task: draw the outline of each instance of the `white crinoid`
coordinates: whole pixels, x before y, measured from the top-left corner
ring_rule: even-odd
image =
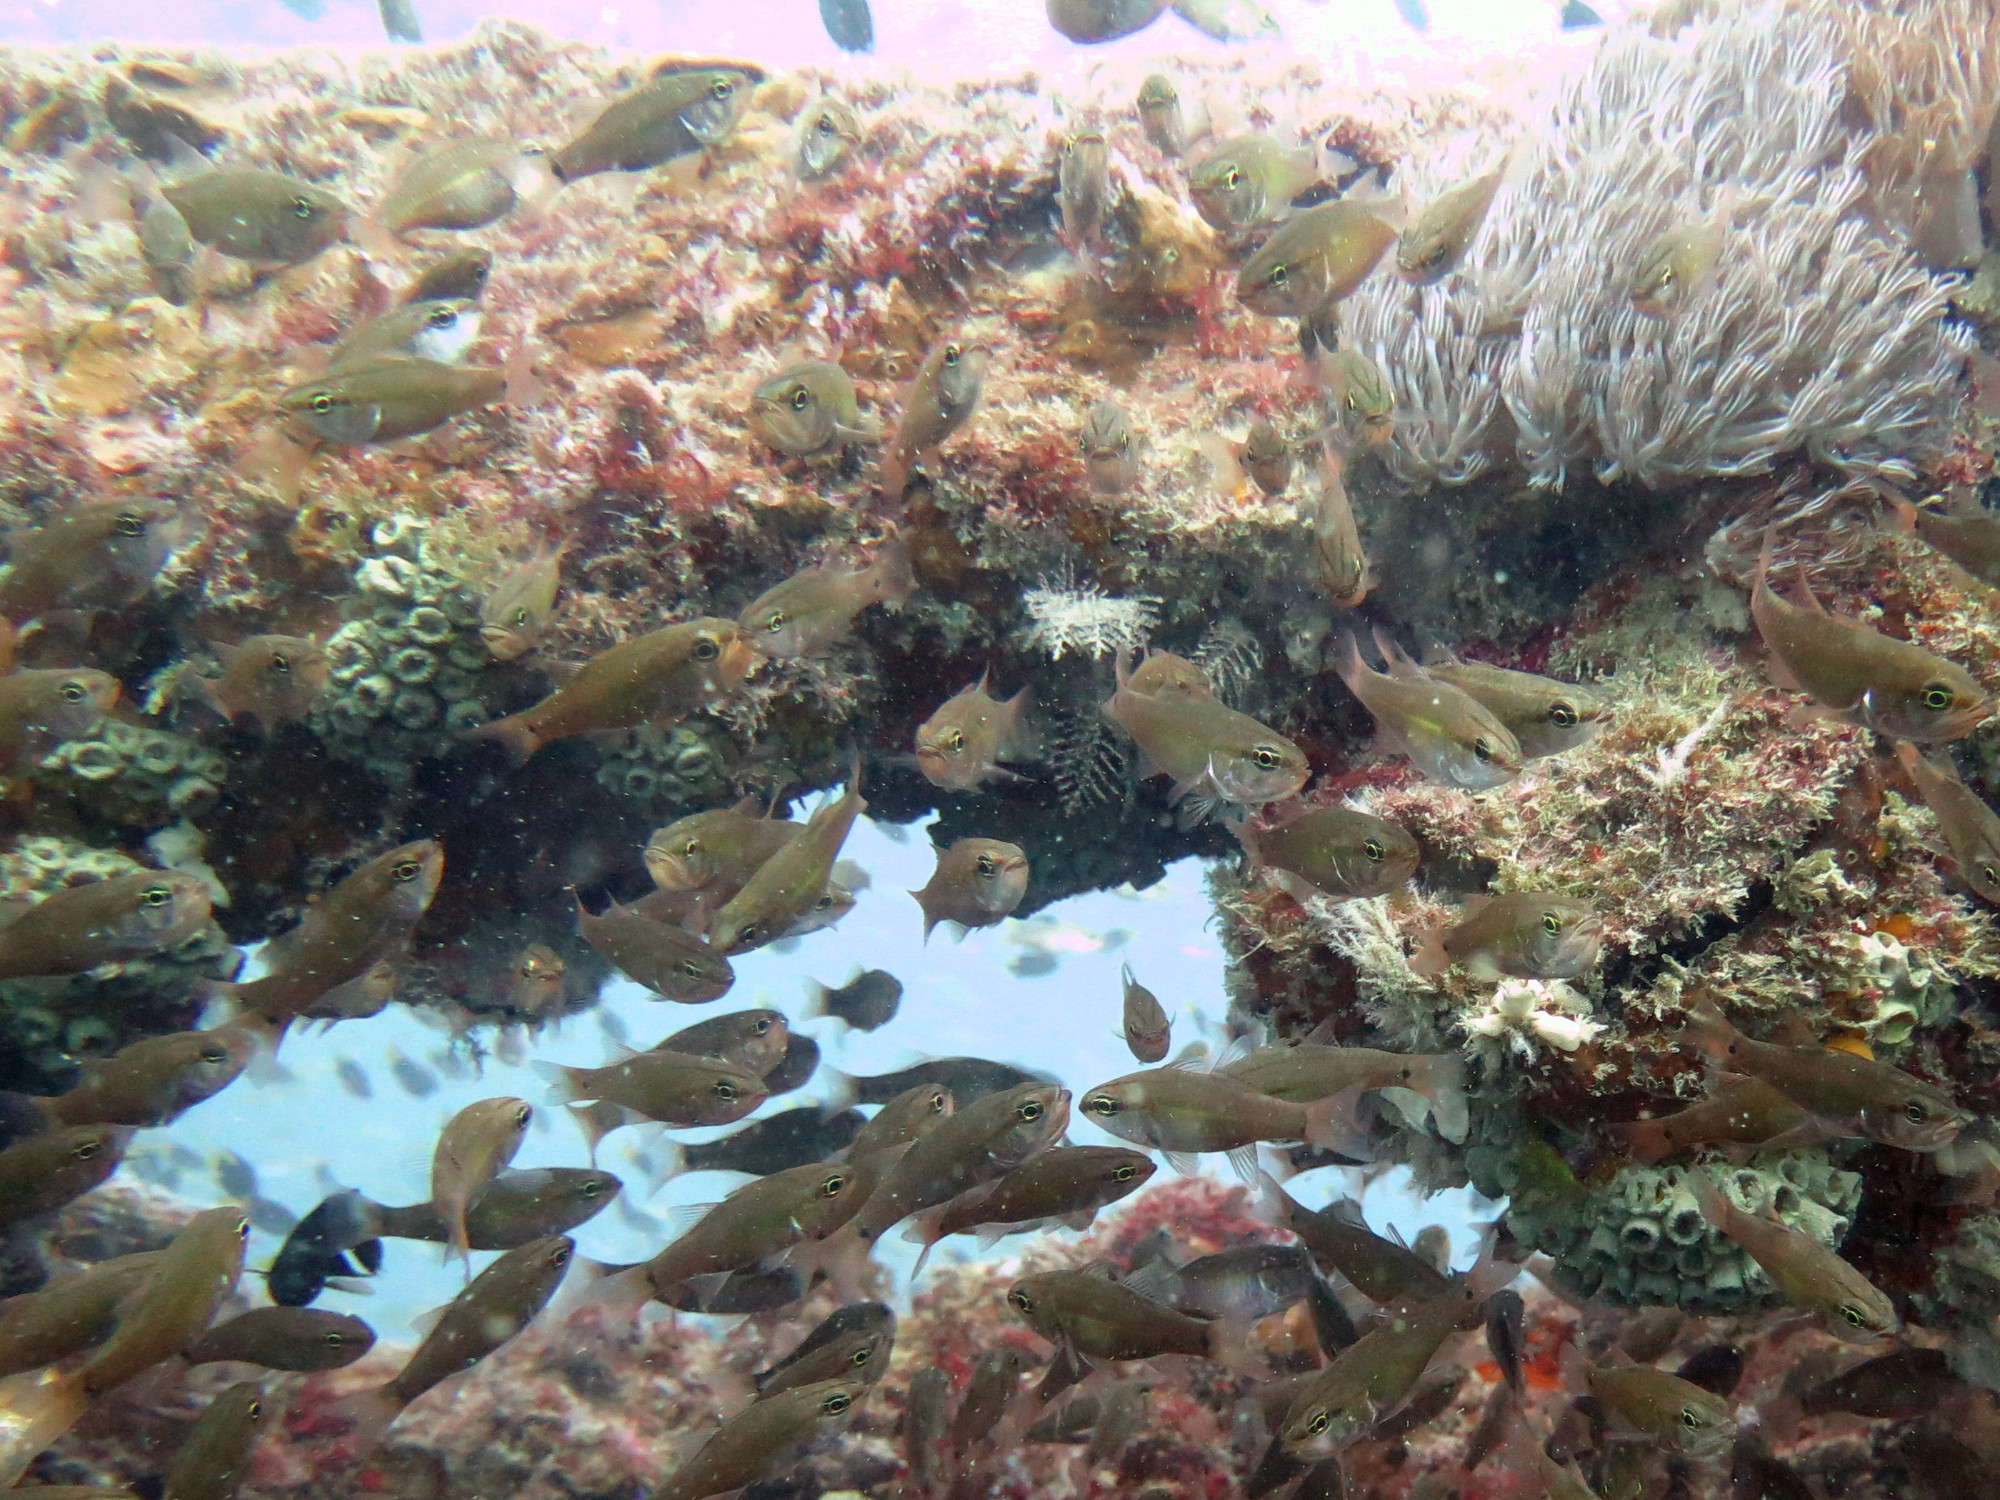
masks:
[[[1109,596],[1094,584],[1045,580],[1022,596],[1032,623],[1023,631],[1028,644],[1056,659],[1071,653],[1102,660],[1121,651],[1132,653],[1142,648],[1157,620],[1156,599]]]

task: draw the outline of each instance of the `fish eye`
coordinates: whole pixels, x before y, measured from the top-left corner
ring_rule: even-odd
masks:
[[[959,753],[964,749],[965,737],[962,730],[954,728],[948,731],[941,738],[939,743],[945,750],[951,753]]]
[[[263,1406],[261,1400],[253,1400],[246,1408],[246,1416],[253,1421],[260,1419],[263,1411]],[[339,1340],[338,1334],[330,1336],[333,1342],[337,1344]]]
[[[289,674],[291,670],[291,663],[288,657],[280,654],[273,656],[270,660],[270,665],[273,670],[281,674]]]
[[[1123,1182],[1131,1180],[1136,1174],[1136,1168],[1129,1164],[1124,1164],[1114,1169],[1112,1176],[1114,1181]]]
[[[852,1398],[845,1393],[837,1392],[829,1395],[821,1404],[821,1411],[827,1416],[838,1416],[847,1412],[852,1403]]]
[[[246,1216],[238,1219],[235,1225],[235,1232],[238,1238],[247,1239],[250,1232],[251,1226],[250,1219]]]
[[[1289,271],[1286,265],[1280,263],[1272,267],[1268,275],[1268,280],[1272,286],[1282,289],[1289,284]]]
[[[1020,1288],[1016,1288],[1007,1293],[1007,1302],[1019,1312],[1025,1315],[1032,1313],[1032,1300],[1029,1294]]]
[[[856,1350],[850,1358],[850,1364],[857,1368],[866,1364],[871,1357],[873,1352],[871,1348],[865,1346]]]
[[[150,886],[141,894],[141,900],[144,905],[151,907],[157,907],[169,904],[172,900],[172,888],[168,886]]]
[[[1331,1427],[1331,1416],[1325,1409],[1318,1409],[1313,1412],[1306,1425],[1306,1430],[1310,1435],[1317,1436],[1325,1433]]]
[[[146,528],[145,517],[132,513],[122,513],[115,519],[114,528],[119,534],[127,536],[137,536],[143,534]]]
[[[1481,763],[1489,763],[1493,757],[1493,750],[1491,742],[1488,738],[1482,736],[1474,741],[1472,748],[1475,759]]]
[[[335,405],[334,399],[329,393],[321,392],[312,397],[310,403],[311,410],[318,414],[326,414],[331,412]]]
[[[330,1331],[322,1336],[322,1342],[330,1348],[340,1348],[344,1342],[344,1337],[339,1331]]]
[[[303,220],[312,218],[315,211],[311,200],[303,196],[295,196],[292,201],[292,209],[296,217]]]
[[[1223,176],[1223,186],[1228,190],[1233,191],[1239,187],[1242,177],[1240,170],[1234,166],[1227,168]]]
[[[1849,1304],[1843,1306],[1840,1311],[1842,1316],[1849,1325],[1858,1328],[1867,1327],[1867,1318],[1862,1309],[1855,1305]]]
[[[932,1113],[943,1113],[947,1097],[940,1091],[931,1096],[930,1104]]]
[[[1386,856],[1386,850],[1383,844],[1378,840],[1371,838],[1363,844],[1363,851],[1366,857],[1372,862],[1382,862]]]
[[[761,1017],[752,1022],[751,1029],[752,1034],[756,1036],[762,1036],[768,1033],[771,1028],[769,1019]]]
[[[1928,1112],[1920,1101],[1912,1100],[1904,1108],[1905,1119],[1914,1124],[1924,1124],[1928,1118]]]
[[[765,629],[769,632],[774,633],[782,629],[788,622],[788,616],[781,610],[773,610],[765,620]]]
[[[1954,696],[1948,687],[1938,682],[1925,686],[1922,695],[1922,702],[1925,707],[1933,711],[1942,711],[1950,707],[1954,700]]]
[[[691,979],[699,979],[703,971],[701,965],[696,961],[691,959],[683,962],[681,967],[685,976]]]
[[[1252,752],[1252,758],[1259,767],[1265,769],[1272,769],[1278,766],[1282,758],[1278,751],[1268,746],[1259,746]]]
[[[1683,1408],[1680,1414],[1680,1420],[1683,1427],[1690,1431],[1699,1431],[1705,1424],[1700,1414],[1694,1408]]]
[[[201,1054],[200,1059],[203,1063],[211,1065],[218,1065],[228,1061],[228,1055],[226,1051],[219,1049],[206,1049]]]
[[[1543,913],[1540,919],[1540,924],[1545,932],[1554,935],[1561,932],[1563,925],[1560,913],[1552,910]]]
[[[811,404],[811,396],[809,390],[801,384],[795,387],[789,400],[789,404],[794,411],[803,411]]]
[[[2000,885],[2000,867],[1990,864],[1981,867],[1981,874],[1985,881],[1991,884]]]
[[[1121,1107],[1118,1101],[1112,1096],[1100,1094],[1090,1098],[1085,1105],[1087,1112],[1109,1118],[1119,1113]]]
[[[593,1198],[601,1192],[601,1186],[596,1180],[586,1180],[579,1188],[580,1195],[586,1198]]]
[[[565,1244],[556,1247],[549,1257],[548,1264],[553,1268],[560,1268],[566,1265],[571,1257],[571,1247]]]
[[[716,1081],[713,1087],[715,1094],[725,1102],[734,1102],[738,1095],[738,1091],[734,1083],[726,1079],[721,1079]]]
[[[1559,701],[1551,706],[1548,716],[1550,722],[1560,728],[1574,727],[1579,721],[1579,716],[1575,708],[1565,702]]]
[[[951,343],[946,346],[943,352],[943,364],[949,368],[956,367],[960,362],[962,355],[961,346],[955,343]]]
[[[420,872],[422,867],[420,862],[415,860],[406,860],[394,866],[390,872],[393,879],[399,882],[407,882],[415,878]]]
[[[816,128],[819,134],[826,135],[831,135],[836,133],[837,128],[832,116],[824,112],[820,115]]]
[[[976,866],[976,873],[983,878],[990,878],[998,873],[998,865],[991,856],[983,854],[977,857]]]
[[[1044,1106],[1037,1101],[1031,1100],[1022,1104],[1017,1111],[1018,1118],[1024,1122],[1031,1123],[1039,1120],[1044,1115]]]
[[[86,1161],[91,1160],[101,1153],[103,1146],[102,1141],[85,1141],[78,1144],[73,1150],[73,1155],[77,1160]]]
[[[710,89],[711,96],[718,100],[726,100],[734,93],[734,82],[726,78],[718,78],[711,84]]]
[[[1350,393],[1344,397],[1344,406],[1349,414],[1358,414],[1361,408],[1358,396]]]
[[[845,1174],[835,1173],[822,1180],[819,1189],[820,1195],[825,1198],[837,1197],[845,1188],[849,1180]]]
[[[529,1122],[532,1116],[532,1107],[524,1104],[514,1113],[514,1121],[516,1125],[525,1127]]]
[[[59,695],[67,702],[75,703],[83,701],[87,694],[83,685],[75,681],[63,683],[59,690]]]
[[[706,662],[715,660],[720,654],[721,649],[718,643],[711,639],[703,638],[696,642],[690,652],[694,660]]]
[[[757,926],[753,923],[741,926],[737,931],[736,938],[739,943],[748,943],[754,940],[757,934]]]
[[[530,611],[524,607],[515,611],[513,623],[518,627],[524,627],[530,623]]]
[[[692,858],[700,852],[701,846],[700,841],[695,838],[688,838],[683,843],[679,852],[685,858]]]

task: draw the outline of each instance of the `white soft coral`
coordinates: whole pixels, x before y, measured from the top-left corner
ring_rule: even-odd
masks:
[[[1477,1042],[1516,1052],[1525,1059],[1533,1058],[1538,1043],[1571,1054],[1606,1029],[1590,1018],[1588,1002],[1567,984],[1529,979],[1503,978],[1483,1009],[1462,1019],[1459,1025]]]

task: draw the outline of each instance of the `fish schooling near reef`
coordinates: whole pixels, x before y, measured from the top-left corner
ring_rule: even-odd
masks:
[[[1774,0],[1514,5],[1499,42],[1414,2],[1348,13],[1246,0],[1049,0],[1021,11],[826,1],[776,44],[715,5],[680,6],[672,54],[618,54],[555,17],[453,18],[388,0],[361,58],[314,0],[285,0],[237,44],[198,8],[138,25],[29,6],[0,31],[0,1142],[0,1492],[273,1500],[381,1492],[1136,1496],[1977,1497],[1999,1465],[2000,1148],[1990,1127],[2000,855],[2000,504],[1993,493],[2000,11]]]

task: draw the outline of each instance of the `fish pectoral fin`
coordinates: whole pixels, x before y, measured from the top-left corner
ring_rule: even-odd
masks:
[[[1198,1157],[1191,1153],[1176,1151],[1161,1151],[1170,1169],[1183,1176],[1198,1176],[1200,1169]]]
[[[1227,1159],[1238,1177],[1246,1182],[1256,1182],[1259,1171],[1257,1146],[1253,1143],[1237,1147],[1227,1152]]]

